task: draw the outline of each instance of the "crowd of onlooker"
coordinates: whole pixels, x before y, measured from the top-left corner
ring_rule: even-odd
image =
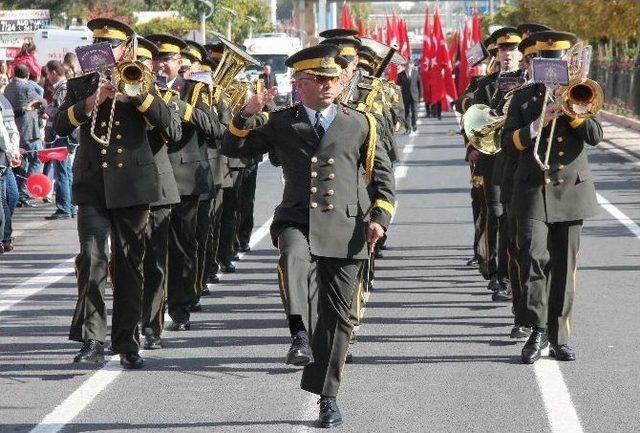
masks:
[[[56,112],[64,100],[67,80],[78,74],[76,55],[71,52],[66,54],[63,61],[52,60],[41,66],[36,57],[36,46],[31,42],[25,42],[20,52],[11,62],[0,61],[0,111],[2,118],[0,125],[0,254],[13,250],[15,246],[12,222],[13,213],[16,207],[32,208],[38,206],[37,199],[47,203],[55,202],[55,211],[45,219],[74,218],[76,210],[71,201],[72,165],[74,151],[77,145],[77,137],[57,137],[53,129],[53,122]],[[51,179],[53,186],[51,193],[43,197],[32,197],[26,183],[29,177],[40,172]],[[39,158],[39,153],[48,148],[66,148],[68,156],[62,160]]]

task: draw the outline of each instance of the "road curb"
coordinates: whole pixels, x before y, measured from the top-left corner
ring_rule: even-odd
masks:
[[[640,132],[640,121],[620,115],[616,114],[603,110],[599,113],[602,119],[620,126],[634,130]]]

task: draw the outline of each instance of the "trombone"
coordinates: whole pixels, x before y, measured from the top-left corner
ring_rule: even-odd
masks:
[[[149,91],[154,81],[153,73],[143,63],[136,60],[137,44],[137,39],[135,33],[127,43],[128,51],[125,55],[125,59],[120,61],[113,67],[99,72],[100,76],[100,83],[98,87],[98,94],[103,86],[110,85],[116,89],[116,94],[121,94],[128,97],[136,97]],[[90,133],[92,138],[100,144],[105,145],[109,144],[112,129],[116,103],[116,99],[115,95],[111,105],[108,125],[106,134],[101,137],[95,133],[95,129],[97,122],[97,116],[99,104],[97,97],[91,113],[91,122]]]
[[[549,101],[560,102],[563,113],[573,118],[584,119],[594,117],[602,108],[604,104],[604,94],[600,85],[594,80],[587,78],[592,54],[592,47],[579,42],[571,48],[564,57],[568,61],[569,75],[570,79],[568,85],[556,88],[552,91],[547,85],[540,118],[544,119]],[[543,171],[550,170],[549,162],[557,120],[555,117],[551,124],[544,161],[540,158],[539,150],[542,133],[542,128],[538,133],[534,144],[533,155],[536,162]]]

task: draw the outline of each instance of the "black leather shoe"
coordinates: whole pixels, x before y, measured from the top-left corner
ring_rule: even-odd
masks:
[[[513,339],[520,341],[526,341],[529,337],[531,333],[531,328],[520,326],[514,326],[511,331],[510,334],[510,338]]]
[[[220,270],[224,273],[234,273],[236,272],[236,268],[234,264],[230,261],[228,262],[226,262],[220,263]]]
[[[504,281],[499,281],[499,289],[492,294],[492,300],[498,302],[504,302],[512,300],[512,292],[510,284],[507,280],[502,280]]]
[[[542,350],[549,346],[548,336],[546,331],[540,331],[534,329],[531,334],[524,346],[521,353],[521,359],[522,363],[527,364],[532,364],[540,358]]]
[[[95,340],[91,339],[86,341],[85,341],[81,349],[74,358],[73,363],[100,363],[104,362],[104,345],[102,342]]]
[[[149,334],[144,336],[144,340],[143,345],[144,350],[154,350],[161,349],[162,347],[162,341],[160,337],[152,335],[153,334]]]
[[[142,357],[136,352],[130,352],[125,354],[120,354],[120,364],[126,369],[139,369],[143,367],[144,362]]]
[[[345,358],[345,363],[347,364],[351,364],[353,361],[353,356],[350,350],[349,349]]]
[[[473,257],[467,261],[466,266],[473,267],[477,267],[479,262],[477,256],[475,256]]]
[[[576,356],[573,349],[566,345],[560,345],[552,344],[550,348],[549,353],[550,357],[554,358],[559,361],[572,361],[576,360]]]
[[[210,290],[206,284],[201,290],[200,295],[201,296],[205,296],[205,297],[210,295]]]
[[[189,307],[191,312],[201,312],[203,308],[199,300],[190,305]]]
[[[188,320],[186,321],[174,321],[170,324],[169,329],[173,331],[184,331],[189,330],[191,325],[189,321]]]
[[[336,427],[342,424],[342,417],[335,398],[326,397],[322,397],[318,402],[319,406],[320,404],[319,416],[316,422],[316,425],[321,428],[329,428]]]
[[[61,212],[56,212],[44,218],[46,220],[52,220],[67,219],[71,219],[72,217],[72,215],[67,213]]]
[[[500,289],[500,285],[499,280],[495,277],[491,277],[491,278],[488,284],[487,288],[489,291],[496,292]]]
[[[220,280],[217,274],[211,274],[207,279],[207,284],[216,284],[220,282]]]
[[[380,250],[376,250],[374,254],[374,257],[377,259],[381,259],[385,256],[383,254]]]
[[[378,248],[380,250],[386,250],[388,249],[387,245],[383,243],[384,244],[379,245]]]
[[[305,331],[299,331],[296,335],[292,337],[292,343],[286,357],[286,364],[291,364],[297,366],[305,366],[314,362],[314,360],[310,345],[308,336]]]
[[[250,246],[248,244],[244,244],[240,246],[239,251],[243,253],[249,253],[251,250]]]
[[[235,262],[240,260],[240,257],[238,252],[235,252],[231,259],[231,261]]]

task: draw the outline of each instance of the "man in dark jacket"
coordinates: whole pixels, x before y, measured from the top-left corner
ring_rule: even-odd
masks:
[[[98,73],[78,77],[68,81],[67,95],[56,116],[55,131],[60,136],[69,136],[76,128],[80,128],[78,151],[74,161],[73,200],[78,206],[78,228],[80,251],[75,261],[79,293],[69,338],[84,343],[74,362],[102,362],[104,358],[104,344],[107,325],[106,320],[105,287],[109,270],[113,286],[113,310],[111,340],[111,349],[120,355],[120,362],[126,368],[142,368],[143,361],[139,354],[138,323],[142,314],[144,235],[149,215],[149,204],[161,198],[158,172],[147,134],[147,124],[154,128],[168,140],[177,141],[182,133],[179,118],[172,112],[154,87],[134,97],[119,95],[109,84],[100,86]],[[97,18],[87,24],[92,31],[96,42],[106,41],[111,45],[116,61],[123,59],[135,34],[127,25],[114,20]],[[111,258],[108,253],[107,245],[109,238],[111,242]],[[92,119],[92,112],[96,106],[97,111]]]
[[[422,97],[423,91],[423,87],[419,72],[415,66],[412,60],[408,60],[403,71],[398,75],[397,84],[401,87],[401,91],[404,103],[406,121],[407,125],[411,124],[411,135],[417,135],[417,116],[418,104]]]
[[[340,48],[329,43],[301,50],[287,60],[287,65],[295,70],[296,82],[303,103],[271,114],[266,125],[252,130],[246,129],[248,124],[276,94],[268,90],[251,98],[243,110],[235,116],[223,138],[222,153],[235,158],[274,152],[282,166],[285,184],[282,202],[276,209],[271,229],[273,243],[279,247],[278,272],[281,294],[293,336],[286,362],[305,366],[301,383],[303,389],[321,396],[318,423],[321,427],[332,427],[340,424],[342,419],[336,400],[353,325],[350,314],[354,293],[361,280],[363,269],[371,248],[384,234],[394,211],[394,181],[392,167],[385,149],[377,145],[375,129],[377,125],[374,117],[334,102],[342,89],[340,85],[341,67],[335,62]],[[317,297],[317,311],[310,311],[310,300]],[[366,192],[370,183],[373,200]]]
[[[37,151],[43,148],[40,132],[38,109],[43,107],[45,102],[28,82],[29,74],[29,67],[23,63],[15,66],[15,75],[5,89],[4,94],[14,108],[15,120],[20,136],[20,147],[26,152],[23,157],[23,162],[18,180],[20,195],[18,206],[33,206],[29,201],[30,197],[26,188],[26,179],[32,174],[42,172],[42,164],[38,158]]]

